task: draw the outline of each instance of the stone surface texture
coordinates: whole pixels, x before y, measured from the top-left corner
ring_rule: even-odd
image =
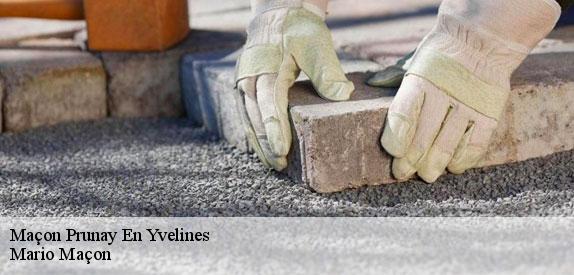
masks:
[[[106,75],[100,60],[88,53],[76,51],[45,51],[23,50],[0,50],[0,75],[4,82],[3,118],[5,131],[17,132],[40,126],[51,125],[62,122],[88,120],[105,118],[107,114],[106,101]]]
[[[289,158],[289,166],[285,172],[295,180],[309,184],[313,189],[319,192],[329,192],[341,190],[352,187],[376,183],[390,182],[390,158],[382,149],[379,140],[386,112],[396,91],[390,89],[382,91],[365,85],[366,74],[358,74],[350,77],[356,88],[355,93],[350,101],[333,103],[317,99],[312,100],[292,100],[291,115],[295,139]],[[293,88],[292,95],[308,94],[312,88],[308,85],[299,85]]]
[[[198,53],[186,55],[182,60],[181,69],[181,75],[182,95],[186,109],[187,117],[194,126],[204,126],[217,136],[219,135],[219,131],[215,125],[217,125],[216,111],[211,107],[216,105],[211,103],[213,99],[210,91],[216,83],[211,83],[206,75],[206,68],[212,66],[217,66],[222,67],[222,70],[230,70],[237,55],[237,51],[223,50],[214,52],[202,53]]]
[[[179,66],[181,57],[185,54],[195,52],[201,52],[229,48],[239,48],[243,43],[244,39],[242,35],[229,33],[193,30],[184,41],[173,48],[164,52],[144,53],[102,52],[101,56],[108,75],[108,93],[109,109],[111,117],[175,117],[182,116],[184,112],[181,95]]]

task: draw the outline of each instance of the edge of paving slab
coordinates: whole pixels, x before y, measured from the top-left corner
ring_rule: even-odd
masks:
[[[4,95],[2,105],[4,131],[18,132],[39,126],[55,124],[61,122],[88,120],[106,118],[107,108],[105,101],[105,73],[100,60],[89,53],[78,51],[56,51],[24,50],[20,49],[12,50],[0,50],[2,62],[0,66],[0,73],[4,78]],[[101,102],[91,102],[81,95],[86,85],[91,85],[97,91],[101,90],[102,95],[94,94],[98,98],[103,97]],[[83,88],[74,89],[75,97],[71,99],[64,94],[70,91],[69,83],[63,83],[66,81],[72,81],[74,85],[84,85]],[[79,74],[80,78],[69,79],[69,73]],[[59,93],[52,95],[51,88],[56,88]],[[88,112],[81,106],[91,106]],[[101,76],[94,78],[90,75]],[[58,97],[63,101],[57,102]],[[42,96],[49,100],[42,100]],[[58,104],[62,106],[54,109]]]

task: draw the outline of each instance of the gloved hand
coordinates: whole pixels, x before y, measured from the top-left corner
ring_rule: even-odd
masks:
[[[446,169],[457,174],[476,166],[486,152],[491,137],[504,110],[510,90],[510,76],[528,54],[554,27],[560,15],[560,6],[553,0],[444,0],[439,10],[438,21],[432,31],[419,45],[410,63],[404,80],[389,110],[381,142],[385,150],[395,157],[392,167],[393,175],[401,181],[417,173],[426,182],[434,182]]]
[[[375,74],[368,78],[367,84],[371,86],[385,88],[398,88],[401,84],[408,69],[411,63],[415,51],[409,53],[400,59],[395,64],[385,68],[375,73]]]
[[[301,70],[308,76],[320,96],[327,99],[339,101],[349,99],[354,89],[354,85],[346,77],[335,52],[330,32],[324,22],[325,13],[313,5],[299,0],[270,0],[256,7],[256,15],[248,27],[248,39],[237,65],[237,88],[242,93],[237,93],[245,129],[250,145],[265,164],[279,171],[287,166],[287,156],[291,146],[292,136],[288,112],[288,89],[293,85]]]

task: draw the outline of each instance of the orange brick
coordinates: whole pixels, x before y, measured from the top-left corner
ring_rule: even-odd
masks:
[[[189,31],[189,21],[187,0],[84,0],[84,7],[88,30],[88,41],[90,49],[95,50],[122,51],[143,51],[164,50],[182,40]]]
[[[82,0],[0,0],[0,17],[26,17],[52,19],[61,19],[80,20],[84,18]]]

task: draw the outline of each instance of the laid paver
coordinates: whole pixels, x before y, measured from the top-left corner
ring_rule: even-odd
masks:
[[[244,43],[244,36],[240,34],[221,32],[193,30],[187,38],[181,43],[169,50],[162,52],[129,53],[123,52],[102,52],[101,56],[108,75],[109,111],[112,117],[177,117],[184,115],[184,108],[182,102],[180,83],[180,60],[183,55],[190,53],[212,51],[229,48],[238,48]]]
[[[207,84],[208,79],[205,75],[204,67],[212,66],[216,64],[220,66],[225,66],[225,60],[227,59],[231,62],[235,61],[234,50],[223,50],[204,53],[189,54],[183,57],[181,65],[181,76],[182,94],[187,116],[193,126],[206,126],[214,136],[219,136],[217,126],[216,112],[211,108],[214,104],[207,101],[212,100],[210,89],[214,86]],[[228,62],[227,67],[234,66]]]
[[[106,99],[106,75],[100,60],[89,53],[77,51],[54,51],[20,50],[0,50],[0,78],[4,79],[4,93],[2,105],[3,111],[3,123],[5,131],[17,132],[40,126],[51,125],[62,122],[101,119],[105,118],[107,114]]]

